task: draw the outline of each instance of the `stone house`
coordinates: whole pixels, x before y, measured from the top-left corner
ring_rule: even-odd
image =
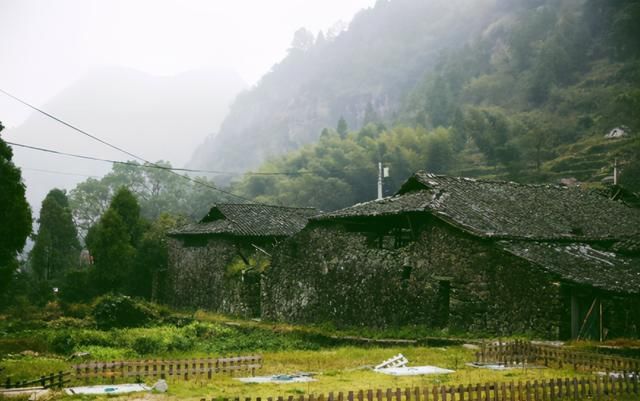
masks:
[[[260,286],[261,274],[269,265],[271,249],[279,242],[299,231],[306,225],[309,217],[318,213],[315,209],[272,206],[257,204],[218,204],[211,208],[209,212],[201,221],[179,228],[168,233],[169,263],[166,279],[166,291],[169,303],[175,307],[200,308],[225,313],[255,317],[260,315]]]
[[[640,211],[590,190],[548,185],[533,185],[450,177],[418,172],[406,182],[395,196],[360,204],[312,218],[306,228],[283,242],[274,251],[270,268],[263,277],[263,318],[301,322],[325,322],[353,326],[423,325],[454,331],[482,332],[500,335],[529,333],[546,338],[637,336],[640,325]]]

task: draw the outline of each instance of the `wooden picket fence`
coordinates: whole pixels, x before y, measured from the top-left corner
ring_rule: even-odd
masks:
[[[640,395],[640,384],[637,375],[616,377],[602,376],[591,378],[570,378],[520,382],[513,382],[490,383],[470,385],[447,385],[401,389],[371,390],[352,391],[323,394],[318,395],[314,394],[295,396],[233,398],[213,397],[210,401],[541,401],[603,399],[616,399],[620,396],[634,398]],[[200,401],[208,401],[205,397]]]
[[[544,365],[544,366],[571,367],[575,370],[590,371],[617,372],[629,374],[634,373],[640,373],[640,360],[601,354],[578,351],[564,348],[532,343],[527,341],[518,340],[507,342],[499,342],[482,345],[480,351],[476,353],[476,363],[496,363],[511,366]]]
[[[213,374],[223,373],[232,374],[237,371],[251,372],[254,376],[256,370],[262,368],[262,356],[258,355],[245,356],[195,359],[165,360],[118,361],[106,362],[91,362],[74,365],[73,370],[77,379],[107,378],[154,377],[165,379],[187,379],[206,376],[210,380]]]
[[[69,371],[65,372],[60,371],[60,372],[42,376],[38,379],[17,381],[12,381],[10,377],[7,377],[1,384],[3,388],[8,389],[23,388],[31,386],[40,386],[46,388],[61,388],[69,382],[69,376],[73,373]]]

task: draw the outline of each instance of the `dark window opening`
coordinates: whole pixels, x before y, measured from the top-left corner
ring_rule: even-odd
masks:
[[[403,266],[402,275],[402,286],[405,291],[408,287],[409,281],[411,277],[412,270],[412,266]]]
[[[208,242],[208,241],[207,237],[201,236],[188,236],[182,238],[182,243],[184,247],[203,247],[207,246]]]
[[[396,249],[401,248],[407,245],[414,240],[413,235],[410,229],[406,228],[396,228],[393,230],[394,238],[394,246]]]
[[[440,280],[437,293],[435,309],[436,313],[435,319],[435,325],[438,327],[446,327],[449,322],[450,306],[450,296],[451,288],[450,281],[446,280]]]
[[[367,245],[374,248],[391,250],[395,249],[399,249],[409,244],[415,240],[410,229],[404,228],[394,228],[386,232],[371,232],[367,234]]]

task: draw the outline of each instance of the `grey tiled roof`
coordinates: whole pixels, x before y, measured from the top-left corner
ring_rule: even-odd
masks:
[[[314,220],[324,220],[386,214],[396,214],[413,211],[422,211],[430,213],[449,223],[474,235],[487,238],[549,240],[561,239],[578,241],[624,239],[640,233],[640,210],[631,208],[592,191],[579,188],[569,188],[552,185],[532,185],[444,176],[418,172],[406,182],[396,196],[380,201],[371,201],[319,216]]]
[[[307,224],[308,218],[319,213],[315,208],[297,208],[274,206],[258,204],[218,204],[211,208],[208,214],[199,223],[193,223],[169,232],[171,236],[223,234],[237,236],[290,236],[301,230]]]
[[[605,250],[596,248],[592,245],[581,243],[567,243],[569,244],[529,241],[519,241],[513,242],[501,241],[500,245],[508,252],[532,262],[544,269],[567,281],[591,286],[604,290],[623,293],[631,293],[636,294],[640,293],[640,258],[624,256]]]

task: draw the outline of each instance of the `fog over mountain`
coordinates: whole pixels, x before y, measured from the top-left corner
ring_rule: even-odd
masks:
[[[121,67],[101,67],[94,69],[43,105],[42,109],[113,144],[151,161],[166,160],[177,166],[183,166],[193,151],[207,136],[216,132],[233,99],[246,85],[233,71],[209,69],[196,70],[172,76],[156,76]],[[102,176],[111,169],[111,164],[75,159],[14,147],[16,164],[22,167],[29,200],[37,214],[40,202],[52,187],[72,189],[74,185],[90,176]],[[25,122],[14,128],[7,128],[3,134],[4,140],[62,151],[118,160],[127,160],[132,158],[95,141],[34,111]],[[56,173],[48,173],[41,170],[49,170]],[[71,173],[75,175],[58,174]]]
[[[205,144],[197,150],[189,165],[193,167],[243,171],[257,167],[268,158],[285,153],[317,140],[323,127],[334,127],[342,115],[352,129],[361,127],[367,118],[367,110],[381,120],[392,121],[400,110],[405,93],[434,67],[442,50],[462,47],[472,39],[480,36],[483,31],[505,13],[502,2],[487,0],[455,0],[449,1],[395,0],[391,1],[378,1],[374,7],[362,10],[352,20],[347,30],[335,36],[331,33],[315,35],[309,31],[299,30],[294,36],[288,55],[265,75],[254,88],[238,97],[221,127],[220,134],[209,138]]]

